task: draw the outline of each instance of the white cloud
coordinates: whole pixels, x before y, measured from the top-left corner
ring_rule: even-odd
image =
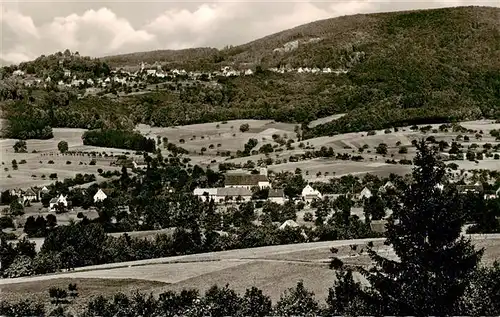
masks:
[[[39,36],[38,31],[31,17],[25,16],[14,10],[6,8],[0,3],[0,22],[2,26],[2,32],[5,25],[6,26],[9,27],[11,31],[15,33],[18,36],[24,38],[29,37],[33,37],[38,38]]]
[[[238,45],[286,29],[317,20],[350,14],[463,5],[481,5],[500,6],[499,0],[424,0],[420,1],[394,0],[338,0],[328,3],[311,0],[278,0],[271,2],[260,0],[217,0],[209,3],[177,2],[153,3],[129,3],[109,0],[106,4],[84,2],[45,0],[41,1],[25,0],[18,0],[16,6],[0,5],[1,11],[0,19],[2,30],[2,38],[0,58],[16,63],[23,60],[32,59],[42,54],[48,54],[68,48],[84,55],[98,56],[156,49],[174,49],[203,46],[220,47],[227,45]],[[58,10],[57,16],[51,16],[51,7]]]

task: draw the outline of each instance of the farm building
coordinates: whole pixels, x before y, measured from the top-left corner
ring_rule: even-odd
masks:
[[[205,202],[205,201],[213,199],[215,200],[217,196],[217,188],[195,188],[193,192],[194,195],[199,197],[201,200]]]
[[[358,197],[360,199],[358,200],[366,199],[370,199],[368,198],[372,197],[372,192],[366,187],[365,186],[361,192]]]
[[[250,201],[252,197],[252,192],[249,188],[245,188],[237,187],[229,188],[225,187],[227,188],[218,188],[217,190],[216,201],[219,202],[231,200],[236,201]]]
[[[260,174],[225,174],[225,188],[241,188],[250,189],[254,187],[265,188],[270,187],[270,183],[267,174],[266,176],[262,170]]]
[[[322,199],[322,194],[317,190],[316,190],[309,185],[307,185],[302,191],[301,195],[303,200],[307,202],[310,202],[315,199]]]
[[[93,197],[94,202],[100,202],[104,201],[107,197],[106,193],[101,189],[99,189],[95,195]]]
[[[285,203],[285,197],[283,189],[270,189],[269,191],[268,200],[270,201],[281,205]]]

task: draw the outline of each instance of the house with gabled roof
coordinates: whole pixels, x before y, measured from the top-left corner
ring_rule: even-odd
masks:
[[[98,202],[102,202],[103,201],[108,197],[105,192],[101,189],[99,187],[99,189],[93,197],[94,203]]]
[[[67,196],[60,194],[60,196],[55,198],[52,198],[49,203],[49,210],[51,211],[55,211],[57,205],[61,204],[65,207],[69,207],[68,206]]]
[[[310,202],[314,200],[315,199],[322,199],[322,195],[318,190],[314,189],[311,185],[306,185],[302,191],[301,195],[303,200],[307,202]]]
[[[252,192],[249,188],[239,187],[226,187],[224,188],[217,188],[217,193],[215,199],[218,202],[222,202],[230,200],[235,201],[240,201],[244,202],[249,201],[252,199]]]
[[[364,187],[362,191],[360,193],[358,197],[359,200],[366,199],[368,199],[373,196],[371,191],[366,187]]]
[[[209,201],[212,199],[216,200],[217,196],[217,188],[195,188],[193,192],[194,195],[198,197],[203,201]]]
[[[282,205],[285,203],[285,197],[284,190],[282,189],[269,189],[268,200],[275,203]]]

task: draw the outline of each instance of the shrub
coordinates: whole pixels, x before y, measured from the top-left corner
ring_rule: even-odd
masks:
[[[71,164],[71,161],[66,161],[66,164],[69,165]]]
[[[24,159],[23,159],[18,163],[21,164],[25,164],[28,162]]]
[[[93,159],[89,162],[89,165],[96,165],[96,161],[97,160]]]
[[[374,130],[370,131],[366,134],[369,136],[376,135],[376,131],[372,131]]]
[[[241,132],[247,132],[249,129],[249,124],[246,123],[239,126],[241,127],[239,128]]]
[[[49,164],[54,164],[54,161],[53,160],[49,160],[48,163]]]

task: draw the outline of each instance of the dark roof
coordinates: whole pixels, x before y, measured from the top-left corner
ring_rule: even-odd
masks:
[[[259,181],[260,182],[264,182],[268,181],[268,177],[266,175],[256,174],[226,174],[225,177],[225,185],[246,185],[257,186]]]
[[[268,197],[284,197],[284,193],[283,189],[271,189],[270,188]]]
[[[235,197],[240,196],[252,196],[252,191],[248,189],[244,188],[218,188],[217,191],[217,196],[231,196]]]

